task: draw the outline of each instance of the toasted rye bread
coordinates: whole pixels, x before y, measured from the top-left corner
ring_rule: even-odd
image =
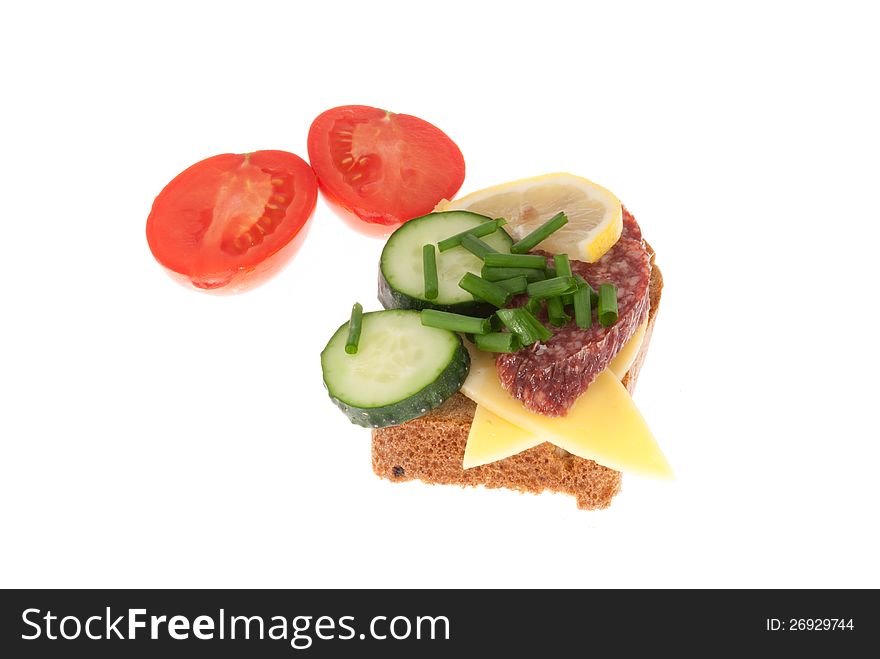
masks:
[[[608,507],[612,498],[620,491],[621,473],[570,453],[548,442],[499,461],[465,470],[462,466],[465,448],[476,404],[458,392],[440,407],[421,417],[398,426],[372,430],[372,467],[378,476],[397,482],[418,479],[431,484],[483,485],[488,488],[507,488],[524,492],[541,493],[545,490],[575,495],[579,509],[600,509]],[[633,392],[646,355],[660,301],[663,279],[659,270],[654,264],[649,285],[650,307],[647,329],[639,353],[622,381],[629,392]],[[654,253],[648,245],[653,263]]]

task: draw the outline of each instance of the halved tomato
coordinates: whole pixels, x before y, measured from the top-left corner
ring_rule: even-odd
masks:
[[[330,109],[318,116],[311,125],[308,138],[308,150],[310,162],[316,173],[320,188],[332,204],[368,223],[392,227],[413,218],[429,213],[442,198],[452,198],[461,186],[465,176],[465,163],[460,150],[448,136],[432,124],[413,116],[393,113],[372,107],[352,105]]]
[[[154,257],[178,280],[202,290],[217,292],[239,292],[262,282],[287,263],[297,250],[304,237],[306,225],[316,206],[317,182],[311,167],[297,155],[282,151],[266,150],[243,154],[222,154],[196,163],[178,175],[163,189],[154,202],[146,227],[147,240]]]

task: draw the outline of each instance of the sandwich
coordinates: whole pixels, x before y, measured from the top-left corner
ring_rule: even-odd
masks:
[[[533,493],[552,491],[574,495],[579,509],[605,509],[620,490],[623,471],[658,478],[671,478],[671,469],[631,397],[645,360],[664,284],[653,250],[643,237],[637,220],[612,193],[590,181],[567,174],[554,174],[497,186],[437,206],[434,213],[405,222],[387,241],[379,267],[379,299],[386,311],[363,313],[356,304],[350,320],[338,329],[322,354],[324,381],[331,398],[353,422],[372,429],[372,468],[378,476],[396,482],[418,479],[427,483],[504,488]]]

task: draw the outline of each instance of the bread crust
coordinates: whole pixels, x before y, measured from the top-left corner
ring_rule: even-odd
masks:
[[[442,405],[425,416],[400,425],[372,430],[372,467],[377,476],[396,482],[418,479],[427,483],[511,489],[522,492],[540,493],[546,491],[561,492],[574,496],[580,509],[600,509],[608,507],[621,486],[621,473],[570,453],[548,442],[498,461],[466,470],[462,468],[464,450],[477,404],[458,392]],[[629,392],[633,392],[646,356],[660,300],[663,284],[662,275],[654,263],[654,251],[646,244],[651,257],[652,267],[649,289],[650,307],[645,336],[639,352],[622,382]]]

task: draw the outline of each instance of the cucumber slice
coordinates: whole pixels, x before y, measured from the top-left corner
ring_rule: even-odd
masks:
[[[457,285],[466,271],[479,275],[483,264],[481,260],[460,246],[436,254],[440,295],[430,302],[424,295],[424,278],[422,258],[423,245],[431,243],[435,244],[444,239],[478,225],[490,219],[484,216],[464,211],[449,211],[434,213],[410,220],[397,229],[389,238],[383,250],[380,262],[379,287],[379,300],[386,309],[419,309],[430,308],[469,315],[486,317],[496,309],[485,301],[478,301],[469,293]],[[499,252],[509,253],[513,241],[502,228],[480,239]]]
[[[419,311],[392,310],[364,313],[357,354],[345,353],[349,323],[343,324],[332,337],[321,354],[324,384],[332,400],[355,424],[374,428],[396,425],[423,415],[440,405],[460,389],[469,371],[470,358],[458,335],[451,331],[422,326]]]

